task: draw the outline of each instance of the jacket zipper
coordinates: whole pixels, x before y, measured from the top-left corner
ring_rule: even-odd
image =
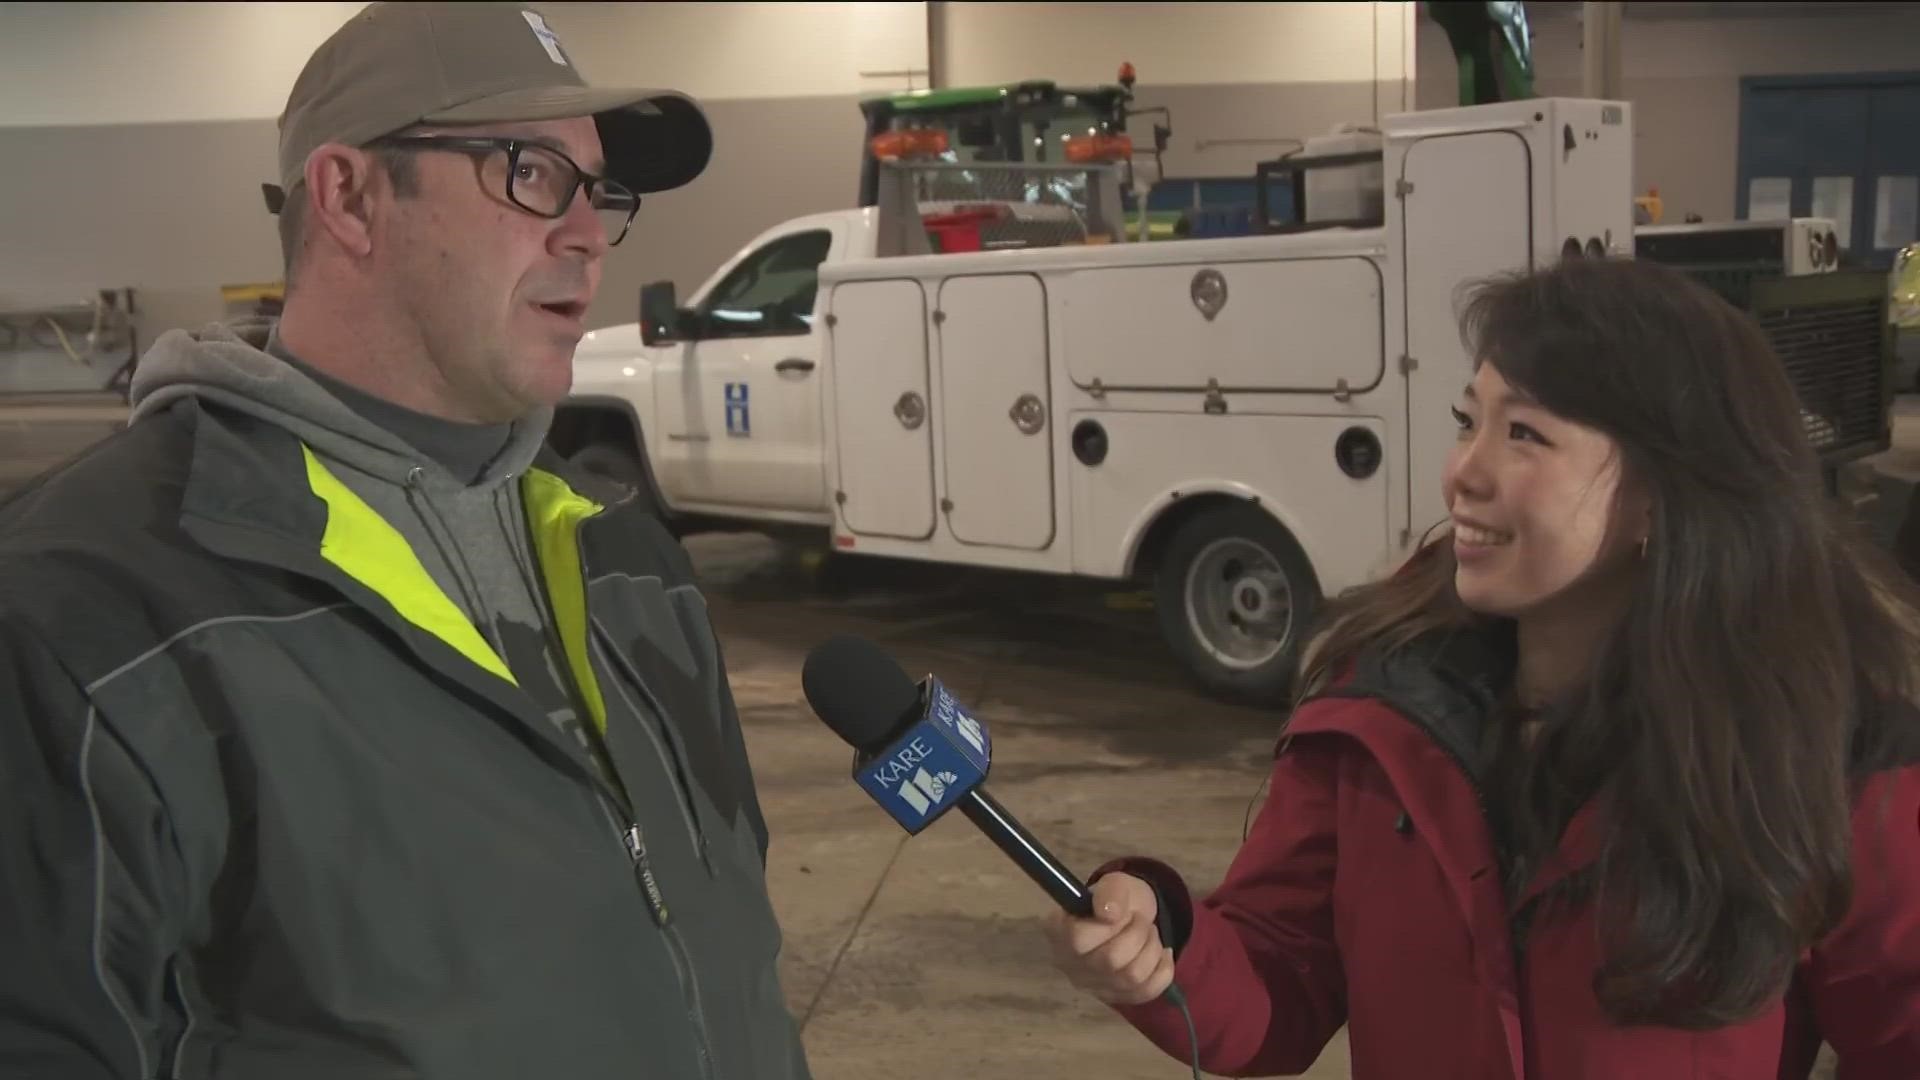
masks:
[[[687,947],[671,912],[647,851],[643,829],[628,815],[624,827],[603,800],[600,805],[609,823],[614,825],[623,849],[627,855],[637,887],[646,903],[651,918],[666,944],[689,1020],[696,1033],[695,1051],[704,1080],[715,1080],[711,1057],[711,1036],[704,1015],[698,981]]]
[[[703,1080],[715,1080],[711,1050],[711,1036],[704,1015],[697,975],[687,945],[672,917],[662,888],[648,855],[643,828],[637,823],[638,809],[627,809],[626,826],[618,830],[620,842],[627,855],[637,884],[655,924],[667,945],[681,992],[696,1034],[696,1052]],[[596,628],[587,606],[586,560],[580,534],[586,522],[577,524],[573,537],[581,578],[583,616],[587,619],[588,666],[591,671],[593,644]],[[704,839],[689,816],[687,824],[696,842],[696,848],[711,874]],[[543,574],[535,575],[549,614],[555,610]],[[667,770],[671,782],[679,789],[678,779],[669,763]],[[641,717],[640,727],[648,727]],[[683,801],[683,816],[688,813]]]
[[[689,1012],[699,1037],[696,1047],[702,1075],[707,1080],[714,1080],[714,1070],[711,1058],[711,1038],[704,1016],[697,973],[683,939],[676,927],[668,926],[665,932],[666,940],[689,1003]]]
[[[696,1048],[703,1076],[712,1079],[713,1073],[710,1051],[711,1037],[705,1022],[697,974],[682,936],[673,921],[651,866],[642,829],[636,824],[631,824],[622,836],[634,868],[635,877],[647,899],[657,927],[661,930],[676,970],[676,975],[688,1004],[689,1015],[699,1036]]]

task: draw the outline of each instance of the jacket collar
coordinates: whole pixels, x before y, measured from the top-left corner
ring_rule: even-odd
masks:
[[[1333,731],[1360,740],[1385,770],[1416,819],[1428,824],[1428,840],[1448,865],[1463,904],[1473,903],[1471,883],[1486,881],[1497,889],[1498,873],[1483,790],[1489,766],[1486,726],[1493,722],[1518,660],[1513,624],[1504,621],[1428,634],[1395,651],[1362,653],[1345,679],[1302,705],[1287,728],[1291,735]],[[1556,850],[1543,861],[1513,904],[1515,910],[1599,858],[1603,838],[1596,804],[1590,800],[1572,818]]]
[[[1340,696],[1375,697],[1401,712],[1453,757],[1476,788],[1486,780],[1485,737],[1487,725],[1493,722],[1505,687],[1511,683],[1517,662],[1516,635],[1511,623],[1505,621],[1431,633],[1391,652],[1371,651],[1362,655]]]
[[[578,746],[561,736],[517,686],[505,664],[425,572],[403,537],[328,473],[322,463],[292,434],[254,416],[189,400],[174,407],[191,411],[194,432],[192,455],[181,498],[180,528],[196,542],[221,557],[273,567],[333,589],[384,625],[427,667],[516,719],[554,753],[593,776]],[[604,706],[587,657],[584,572],[575,535],[585,520],[603,509],[558,477],[543,474],[527,485],[534,546],[560,622],[563,644],[594,719],[604,725]]]

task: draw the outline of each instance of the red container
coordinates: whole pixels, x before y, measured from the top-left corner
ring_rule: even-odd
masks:
[[[1003,216],[999,209],[981,208],[943,214],[923,215],[923,224],[938,251],[944,253],[979,251],[983,249],[981,231],[983,223],[996,220]]]

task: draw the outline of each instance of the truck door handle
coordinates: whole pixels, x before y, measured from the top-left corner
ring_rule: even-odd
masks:
[[[817,363],[811,359],[791,357],[777,362],[774,369],[778,373],[798,372],[805,373],[813,371]]]

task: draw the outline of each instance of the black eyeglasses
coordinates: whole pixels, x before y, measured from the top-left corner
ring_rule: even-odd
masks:
[[[641,201],[638,195],[616,181],[587,172],[559,150],[541,142],[509,137],[417,135],[379,138],[367,145],[444,150],[476,156],[480,160],[483,178],[497,181],[509,201],[517,207],[542,218],[557,219],[566,213],[577,191],[584,189],[601,222],[610,247],[623,241]],[[495,163],[505,163],[504,176],[488,177]]]

